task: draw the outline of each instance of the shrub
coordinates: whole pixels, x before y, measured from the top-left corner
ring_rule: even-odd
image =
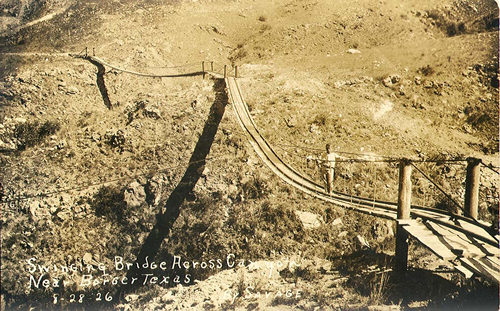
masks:
[[[312,123],[317,125],[320,126],[325,126],[327,122],[327,116],[323,114],[317,114],[312,122]]]
[[[113,131],[107,132],[105,135],[105,143],[114,149],[117,149],[120,153],[124,151],[125,140],[126,141],[124,132],[121,130],[119,130],[115,132]]]
[[[263,179],[259,177],[255,177],[255,178],[248,181],[242,184],[242,191],[244,195],[245,198],[250,199],[258,199],[266,197],[269,193],[269,191],[268,187],[266,183]]]
[[[240,48],[234,58],[235,59],[241,59],[247,56],[247,53],[245,49],[243,48],[241,48],[241,50]]]
[[[418,69],[418,72],[424,75],[425,76],[429,76],[435,73],[435,70],[429,65],[425,66]]]
[[[464,22],[450,21],[446,15],[441,12],[437,10],[428,11],[428,17],[434,20],[437,27],[438,27],[443,31],[450,37],[466,33],[466,26]]]
[[[124,194],[122,190],[115,186],[103,186],[94,196],[90,201],[90,205],[94,208],[96,216],[102,216],[107,218],[112,221],[123,222],[125,217],[127,213],[126,208],[126,204],[124,201]]]
[[[17,124],[14,130],[14,135],[18,142],[18,148],[21,150],[37,145],[43,142],[47,136],[53,135],[60,129],[60,125],[54,121],[46,121],[42,123],[38,121],[33,121]]]
[[[258,20],[262,22],[266,22],[267,21],[267,17],[263,16],[265,15],[260,15],[262,16],[259,16]]]
[[[373,278],[369,282],[370,291],[369,294],[369,300],[370,304],[376,305],[380,305],[385,303],[387,299],[388,294],[390,278],[388,272],[384,271],[380,274],[375,274]],[[386,270],[386,268],[383,269]]]

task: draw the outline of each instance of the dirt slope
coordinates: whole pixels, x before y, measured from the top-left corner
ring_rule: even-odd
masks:
[[[21,14],[23,1],[8,1],[1,5],[0,52],[18,53],[0,57],[0,181],[5,191],[2,206],[2,303],[13,309],[52,308],[53,293],[95,295],[96,291],[113,290],[113,286],[78,287],[83,273],[66,274],[69,284],[65,291],[30,289],[26,260],[34,256],[41,264],[101,263],[111,268],[116,255],[132,261],[156,222],[156,217],[185,173],[188,163],[222,91],[219,82],[199,76],[178,78],[141,78],[109,69],[103,77],[108,98],[99,87],[98,68],[88,61],[65,56],[85,50],[120,67],[157,74],[201,71],[201,60],[214,61],[216,72],[224,65],[238,65],[244,93],[259,128],[285,160],[321,183],[318,167],[306,161],[306,157],[321,157],[325,143],[331,143],[337,151],[396,157],[477,157],[498,166],[498,12],[494,1],[365,1],[262,0],[248,1],[40,1],[30,15]],[[197,285],[179,289],[144,287],[121,302],[120,309],[187,309],[250,309],[323,308],[360,309],[381,304],[393,305],[397,308],[466,308],[471,304],[497,305],[495,287],[476,279],[467,281],[454,274],[422,273],[418,268],[447,270],[451,269],[414,243],[410,252],[413,286],[406,290],[384,270],[389,267],[394,244],[392,224],[325,205],[281,184],[253,153],[235,121],[231,106],[226,107],[200,180],[181,206],[181,213],[157,258],[167,261],[169,252],[197,262],[234,254],[238,259],[263,260],[263,266],[291,257],[304,260],[299,269],[284,268],[270,278],[262,278],[248,265],[240,269],[188,270]],[[397,193],[397,168],[393,165],[339,164],[336,186],[349,193],[394,200]],[[422,167],[458,200],[463,201],[465,166],[433,164]],[[498,175],[483,168],[481,210],[483,220],[498,222]],[[414,202],[451,209],[449,202],[421,176],[414,175]],[[302,298],[243,296],[245,288],[258,285],[262,292],[291,288],[304,290]],[[319,218],[319,228],[307,229],[297,210],[311,212]],[[237,300],[219,299],[227,289],[241,294]],[[54,278],[66,275],[55,271],[46,277]],[[424,283],[429,290],[417,296]],[[62,308],[77,308],[65,301]]]

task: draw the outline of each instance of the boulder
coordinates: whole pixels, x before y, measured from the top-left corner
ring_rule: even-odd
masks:
[[[80,90],[76,87],[74,86],[70,86],[68,87],[67,87],[65,91],[66,91],[66,94],[71,95],[77,94],[79,91]]]
[[[342,219],[340,218],[336,218],[332,223],[331,225],[332,227],[341,226],[343,225]]]
[[[310,125],[309,130],[311,133],[315,134],[319,134],[322,132],[319,130],[319,126],[313,123],[313,124]]]
[[[148,204],[155,206],[159,204],[162,197],[162,191],[163,187],[164,179],[162,175],[157,175],[150,179],[147,184],[146,189],[147,200]]]
[[[91,260],[93,259],[92,254],[91,254],[87,252],[88,253],[85,253],[82,259],[83,260],[83,264],[87,265],[91,265],[93,261]]]
[[[126,203],[128,208],[136,208],[140,206],[146,202],[146,193],[144,187],[141,185],[136,181],[133,181],[127,188],[124,193],[124,200]]]
[[[360,235],[357,235],[356,237],[357,245],[359,248],[364,249],[370,249],[370,245],[369,244],[366,240],[365,238]]]
[[[299,218],[303,225],[305,229],[314,229],[320,227],[323,222],[323,220],[321,216],[310,212],[300,211],[295,211],[296,216]]]
[[[17,150],[17,145],[15,142],[6,140],[5,141],[1,140],[0,141],[0,151],[12,152],[13,151]]]
[[[378,222],[372,227],[373,234],[378,242],[382,242],[393,237],[394,237],[393,225],[391,221],[387,220],[388,221]]]
[[[387,87],[388,87],[392,86],[392,81],[390,77],[387,77],[382,80],[382,84]]]
[[[139,297],[139,295],[135,294],[130,294],[126,296],[125,295],[125,300],[128,302],[132,302],[136,301]]]
[[[144,117],[145,117],[157,120],[161,118],[160,110],[156,107],[146,106],[143,110],[142,112]]]
[[[391,80],[392,83],[395,84],[400,82],[401,80],[401,76],[397,74],[394,74],[389,76]]]

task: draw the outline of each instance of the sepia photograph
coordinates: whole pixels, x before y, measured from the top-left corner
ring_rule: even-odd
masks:
[[[499,310],[500,254],[499,208],[500,202],[499,111],[499,0],[151,0],[0,0],[0,311],[62,311],[255,310],[348,311]]]

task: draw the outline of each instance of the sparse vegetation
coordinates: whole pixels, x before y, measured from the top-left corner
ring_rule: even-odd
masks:
[[[96,216],[100,217],[104,217],[108,218],[111,222],[123,223],[126,219],[127,212],[126,205],[124,201],[123,191],[115,186],[103,186],[94,196],[89,202],[94,209]]]
[[[370,286],[369,303],[374,305],[378,305],[385,304],[387,300],[389,288],[388,286],[389,280],[389,273],[385,271],[380,272],[382,273],[376,273],[374,278],[370,282]]]
[[[428,13],[428,17],[432,19],[440,29],[441,29],[450,37],[466,33],[466,26],[464,22],[460,22],[449,19],[448,15],[438,10],[429,10]]]
[[[245,48],[243,46],[241,47],[236,49],[236,50],[233,55],[229,58],[232,64],[234,65],[236,62],[241,60],[247,56],[248,54]]]
[[[208,110],[215,97],[211,80],[198,77],[148,79],[108,69],[104,77],[114,109],[106,109],[95,83],[95,68],[80,60],[50,55],[50,51],[73,51],[90,39],[97,57],[131,70],[168,74],[200,69],[200,60],[214,60],[215,71],[221,72],[226,59],[241,69],[240,86],[260,131],[286,163],[323,185],[320,166],[328,142],[346,158],[380,156],[423,158],[479,155],[495,162],[498,145],[498,12],[484,3],[451,0],[441,4],[426,0],[395,6],[385,2],[376,7],[363,2],[347,6],[341,2],[240,1],[221,10],[221,1],[206,1],[170,6],[170,1],[105,1],[76,1],[53,19],[0,39],[1,52],[27,52],[21,55],[5,55],[0,60],[1,148],[26,151],[1,153],[0,178],[10,201],[15,191],[31,198],[15,202],[21,207],[2,214],[2,302],[7,301],[7,309],[71,310],[70,304],[53,305],[54,288],[26,293],[25,259],[34,256],[43,264],[83,262],[83,255],[112,268],[115,255],[132,262],[168,200],[177,199],[170,192],[179,184],[207,120]],[[268,265],[287,257],[297,258],[301,266],[282,270],[271,277],[245,264],[239,269],[174,268],[170,273],[156,272],[155,277],[191,274],[190,286],[147,286],[116,302],[116,309],[259,309],[321,309],[364,310],[373,305],[392,304],[409,309],[408,303],[422,304],[417,308],[454,309],[485,301],[497,303],[498,287],[477,279],[468,281],[453,273],[433,273],[434,255],[411,249],[411,268],[402,284],[386,271],[395,249],[391,223],[321,202],[280,181],[253,152],[231,109],[227,108],[197,185],[184,199],[179,216],[154,261],[169,261],[174,254],[187,261],[225,260],[227,254]],[[391,201],[397,200],[397,163],[351,163],[339,161],[336,167],[335,191]],[[438,164],[433,167],[417,164],[461,204],[465,167]],[[483,168],[480,218],[498,225],[498,201],[497,176]],[[452,210],[454,206],[414,170],[412,203]],[[137,209],[126,205],[131,175],[145,188],[146,198]],[[225,290],[240,296],[248,285],[274,296],[220,302]],[[275,291],[288,286],[305,290],[301,298],[274,297]],[[312,230],[298,216],[297,210],[310,212],[322,221]],[[390,99],[391,106],[377,120],[371,115]],[[81,291],[69,286],[66,293],[95,294],[95,290]],[[148,103],[158,103],[153,114],[144,114]],[[25,117],[55,120],[16,123]],[[11,4],[0,16],[16,17]],[[414,109],[408,104],[414,98],[426,109]],[[43,0],[36,3],[56,5],[67,1]],[[55,148],[63,138],[67,143]],[[357,235],[367,243],[360,245]],[[44,144],[52,134],[51,144]]]
[[[327,121],[328,119],[326,115],[324,114],[317,114],[312,122],[312,123],[317,125],[319,126],[323,126],[327,125]]]
[[[434,74],[435,72],[434,68],[433,68],[429,65],[425,65],[427,66],[420,67],[417,71],[425,76],[430,76]]]
[[[263,24],[260,28],[260,33],[263,33],[270,30],[273,27],[268,24]]]
[[[37,121],[29,121],[17,124],[14,131],[14,135],[18,142],[18,148],[21,150],[43,143],[47,137],[56,133],[60,128],[60,124],[54,121],[47,121],[43,122]]]
[[[258,176],[251,179],[242,184],[242,192],[243,196],[247,199],[260,199],[264,198],[268,195],[270,191],[268,188],[267,182],[262,179],[263,178]]]
[[[126,141],[124,133],[122,130],[119,130],[115,132],[110,132],[106,133],[105,138],[105,143],[109,145],[112,148],[116,149],[120,152],[124,152],[125,141]]]

